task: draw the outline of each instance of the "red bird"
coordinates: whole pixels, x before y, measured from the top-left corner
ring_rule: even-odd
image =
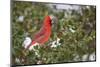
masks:
[[[50,39],[51,32],[52,22],[51,24],[52,20],[53,17],[47,16],[46,16],[44,20],[43,25],[38,33],[35,34],[33,39],[31,43],[31,44],[28,45],[26,49],[30,49],[33,45],[34,46],[38,45],[43,44],[48,41],[49,37]]]

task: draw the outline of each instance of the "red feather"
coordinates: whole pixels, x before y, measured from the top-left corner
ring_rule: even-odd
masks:
[[[49,16],[46,16],[44,20],[43,26],[41,28],[39,32],[35,34],[31,44],[26,48],[28,48],[33,45],[33,47],[35,43],[43,44],[48,41],[49,37],[50,39],[51,31],[51,20]]]

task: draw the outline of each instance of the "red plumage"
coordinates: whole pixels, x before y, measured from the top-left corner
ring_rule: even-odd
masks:
[[[35,34],[33,39],[31,43],[27,48],[31,47],[29,46],[34,46],[35,43],[43,44],[48,41],[49,37],[50,39],[51,31],[51,20],[50,16],[46,16],[44,20],[43,25],[38,33]]]

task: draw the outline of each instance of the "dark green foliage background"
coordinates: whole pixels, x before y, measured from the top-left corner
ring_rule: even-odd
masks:
[[[79,7],[82,12],[80,13],[77,11],[73,9],[74,10],[64,10],[61,12],[54,12],[47,6],[46,5],[48,4],[42,3],[24,2],[18,1],[20,2],[14,1],[12,4],[12,13],[11,11],[12,16],[12,20],[11,24],[12,34],[11,36],[12,40],[12,46],[11,50],[12,54],[12,64],[20,65],[27,64],[38,64],[36,63],[41,62],[40,64],[56,63],[69,62],[82,61],[82,56],[86,54],[87,54],[89,58],[89,55],[94,52],[96,53],[96,18],[96,7],[94,6],[88,6],[88,9],[87,6],[82,6],[82,5]],[[38,31],[41,27],[44,17],[50,14],[51,14],[55,15],[58,19],[57,23],[56,24],[53,28],[51,37],[47,43],[44,44],[47,46],[48,46],[48,43],[55,40],[58,36],[61,40],[61,46],[55,47],[57,48],[52,48],[48,47],[48,48],[41,47],[38,49],[40,57],[36,56],[34,51],[24,51],[24,49],[22,46],[22,44],[25,38],[25,32],[28,32],[30,37],[32,38],[34,35],[34,33]],[[24,21],[22,22],[20,22],[17,20],[19,16],[20,16],[23,15],[24,17]],[[73,59],[78,55],[80,57],[76,60]],[[15,58],[17,58],[21,61],[20,62],[16,62]],[[64,17],[64,13],[67,13],[68,15],[68,17]],[[70,29],[72,29],[76,31],[74,32],[70,31]],[[88,57],[86,61],[90,61]]]

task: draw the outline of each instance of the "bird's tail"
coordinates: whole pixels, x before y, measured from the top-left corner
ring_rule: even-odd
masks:
[[[34,41],[32,41],[30,45],[28,45],[26,49],[31,50],[35,48],[33,47],[39,45],[40,44]]]

